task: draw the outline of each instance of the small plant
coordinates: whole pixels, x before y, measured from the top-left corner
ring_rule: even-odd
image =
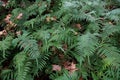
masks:
[[[120,80],[120,37],[119,39],[120,31],[120,1],[116,0],[112,1],[113,0],[0,0],[0,76],[1,80]]]

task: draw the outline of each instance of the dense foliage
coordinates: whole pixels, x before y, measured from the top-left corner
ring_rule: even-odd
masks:
[[[1,80],[120,80],[120,0],[0,0],[0,76]]]

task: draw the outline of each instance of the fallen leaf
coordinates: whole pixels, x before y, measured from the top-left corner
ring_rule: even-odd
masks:
[[[43,44],[41,40],[39,40],[38,43],[39,46],[43,46],[41,45]]]
[[[67,44],[63,44],[63,49],[66,51],[68,49],[68,45]]]
[[[75,35],[78,35],[78,32],[74,32]]]
[[[1,0],[2,4],[3,8],[4,7],[8,4],[8,0]]]
[[[51,18],[52,21],[56,21],[58,19],[55,17],[56,16],[52,17]]]
[[[64,65],[65,69],[69,70],[70,73],[72,73],[76,71],[77,70],[79,69],[77,67],[76,69],[76,64],[72,62],[71,63],[69,62],[65,62],[65,63]]]
[[[7,31],[5,30],[3,30],[3,35],[6,36],[7,35]]]
[[[3,1],[5,3],[9,2],[7,1],[9,0],[0,0]]]
[[[46,19],[47,22],[50,22],[50,16],[47,16]]]
[[[64,54],[59,54],[59,58],[61,59],[64,59]]]
[[[79,80],[83,80],[83,78],[81,76]]]
[[[5,30],[1,31],[0,32],[0,36],[6,36],[7,35],[7,31]]]
[[[79,29],[80,31],[82,28],[81,24],[77,23],[79,24],[75,24],[75,27]]]
[[[18,14],[17,19],[21,19],[23,15],[23,13],[19,13],[19,16]]]
[[[4,34],[2,33],[4,32],[0,31],[0,36]]]
[[[18,31],[17,30],[16,35],[21,35],[22,33],[22,31]]]
[[[111,23],[110,21],[109,24],[113,25],[112,21]]]
[[[55,71],[61,71],[61,66],[59,65],[52,65],[52,70]]]
[[[11,24],[10,17],[11,19],[11,14],[9,14],[5,16],[7,17],[3,20],[7,23],[10,24]]]

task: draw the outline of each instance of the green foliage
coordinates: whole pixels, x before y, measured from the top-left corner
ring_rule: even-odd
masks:
[[[32,37],[27,35],[29,34],[24,34],[19,36],[17,36],[19,37],[13,40],[13,44],[18,46],[18,48],[19,46],[21,50],[22,48],[24,52],[29,56],[34,59],[35,59],[40,56],[39,47],[38,49],[37,41],[33,39],[30,38]]]
[[[71,74],[70,75],[67,71],[63,71],[63,74],[60,76],[58,75],[62,73],[58,73],[54,74],[54,73],[50,75],[50,78],[53,80],[79,80],[79,76],[76,72]]]
[[[9,36],[7,37],[1,41],[0,42],[0,46],[1,44],[0,48],[0,52],[4,53],[2,54],[4,55],[0,56],[5,58],[6,54],[6,52],[9,48],[10,50],[12,37],[10,36]]]
[[[120,35],[120,8],[119,10],[120,4],[120,0],[62,0],[9,0],[6,3],[5,0],[0,0],[0,54],[0,79],[3,80],[92,80],[120,80]],[[53,67],[54,64],[58,68]],[[6,30],[6,33],[2,32]]]

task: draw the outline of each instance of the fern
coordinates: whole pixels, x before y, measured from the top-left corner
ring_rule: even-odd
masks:
[[[119,30],[119,26],[117,26],[106,24],[104,28],[103,27],[103,31],[101,35],[102,35],[103,40],[107,39],[110,35],[112,35],[117,32],[119,32],[120,28]],[[109,30],[109,31],[108,32],[108,30]]]
[[[120,31],[120,27],[119,29],[120,23],[120,12],[119,5],[120,1],[116,0],[112,1],[113,0],[1,0],[0,3],[0,54],[0,71],[1,69],[0,76],[1,80],[50,80],[48,79],[55,80],[95,80],[120,80],[120,63],[119,59],[120,55],[120,43],[119,45],[120,37],[119,39]],[[59,70],[54,69],[52,65],[58,65]],[[6,34],[2,33],[4,29],[8,33]],[[75,66],[70,66],[72,62]],[[74,68],[71,73],[71,69]],[[18,15],[23,14],[20,16]]]
[[[86,34],[79,37],[78,40],[79,41],[78,44],[77,50],[80,50],[80,54],[84,54],[84,56],[88,56],[89,55],[90,57],[91,53],[92,55],[95,50],[95,48],[98,44],[98,41],[95,35],[96,34],[86,33]],[[88,46],[88,44],[89,44],[89,45]]]
[[[25,53],[29,55],[27,56],[29,56],[34,59],[40,56],[40,53],[36,40],[31,39],[30,35],[29,37],[28,34],[24,34],[22,35],[21,35],[17,38],[13,40],[13,42],[16,47],[17,44],[19,48],[20,47],[21,50],[23,48]]]
[[[7,70],[3,70],[1,73],[1,76],[2,80],[10,80],[15,78],[14,71],[10,69],[5,69]]]
[[[6,51],[11,47],[11,43],[13,42],[11,42],[13,38],[10,36],[6,37],[4,40],[0,41],[0,43],[1,47],[0,45],[0,52],[1,50],[3,54],[2,58],[3,56],[5,59],[6,54]]]
[[[67,71],[63,71],[65,73],[61,74],[61,75],[59,73],[53,74],[50,75],[50,77],[52,80],[78,80],[80,78],[78,77],[79,75],[76,73],[69,74]],[[59,75],[60,75],[60,76]]]

